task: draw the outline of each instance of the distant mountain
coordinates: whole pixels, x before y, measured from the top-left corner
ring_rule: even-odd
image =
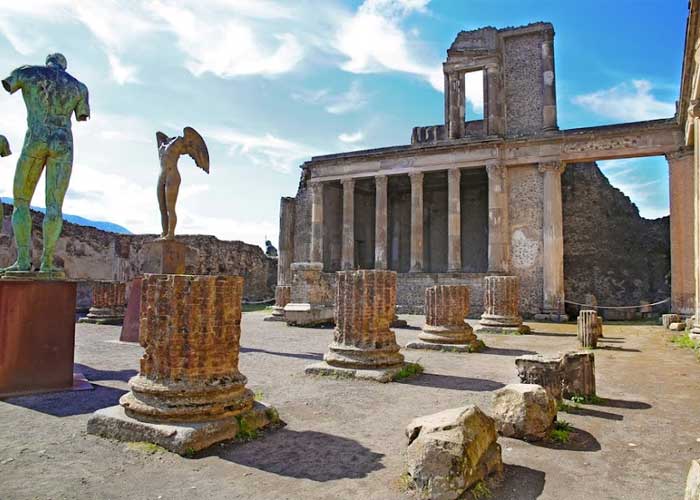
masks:
[[[133,234],[127,229],[117,224],[104,221],[94,221],[80,216],[67,214],[63,214],[64,221],[79,225],[93,227],[105,231],[121,234]],[[13,203],[13,198],[7,198],[1,197],[0,201],[9,204]],[[46,209],[32,206],[29,208],[44,214]]]

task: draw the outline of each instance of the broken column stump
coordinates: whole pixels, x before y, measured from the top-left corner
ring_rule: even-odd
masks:
[[[323,264],[319,262],[299,262],[291,264],[292,280],[291,295],[289,301],[284,308],[284,317],[287,324],[295,326],[315,326],[332,323],[334,319],[334,309],[329,292],[322,278]]]
[[[595,371],[595,362],[594,353],[590,351],[577,351],[564,354],[561,361],[562,379],[562,398],[569,399],[574,396],[585,397],[592,397],[596,395]]]
[[[486,276],[484,280],[484,309],[477,332],[488,333],[526,334],[530,332],[529,327],[523,325],[522,318],[519,313],[519,278],[515,276]]]
[[[438,285],[425,289],[425,308],[426,322],[419,337],[418,341],[409,343],[406,347],[416,349],[427,349],[457,352],[477,352],[484,344],[479,342],[471,327],[464,319],[469,314],[470,299],[469,288],[465,285]]]
[[[558,401],[562,400],[562,381],[561,358],[557,357],[538,355],[525,355],[516,359],[515,362],[521,383],[526,384],[536,384],[542,386],[552,397]]]
[[[291,285],[277,285],[275,291],[275,303],[272,309],[271,315],[264,318],[264,321],[285,321],[285,316],[284,307],[290,302],[291,296]]]
[[[545,388],[549,394],[558,401],[574,396],[591,397],[596,395],[594,352],[590,351],[573,351],[559,356],[528,355],[517,358],[515,362],[519,377],[522,383],[536,384]]]
[[[86,317],[80,319],[79,323],[87,323],[113,325],[121,325],[124,319],[126,304],[126,283],[117,281],[99,281],[94,284],[92,296],[93,302]]]
[[[596,311],[592,310],[580,310],[577,322],[577,336],[582,348],[596,348],[598,339],[601,335],[602,331],[602,322],[600,321]]]
[[[159,275],[144,275],[142,283],[140,342],[145,351],[140,363],[140,373],[129,381],[130,392],[121,397],[120,405],[96,411],[88,422],[88,433],[125,441],[145,441],[154,443],[179,454],[192,453],[224,440],[233,439],[241,430],[247,434],[277,421],[277,414],[273,409],[254,401],[253,392],[246,388],[247,379],[238,369],[243,278],[232,276]]]
[[[395,312],[397,275],[394,271],[374,270],[358,270],[337,272],[336,308],[337,312],[334,339],[324,357],[324,361],[306,367],[306,374],[335,375],[373,380],[381,382],[390,382],[404,366],[404,357],[400,353],[394,332],[389,328]]]

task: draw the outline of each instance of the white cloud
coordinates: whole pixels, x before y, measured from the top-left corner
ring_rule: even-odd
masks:
[[[364,133],[361,131],[357,131],[353,133],[341,133],[338,137],[339,140],[345,143],[356,143],[364,139]]]
[[[363,107],[367,101],[367,96],[362,90],[358,81],[353,81],[348,91],[337,96],[330,97],[329,102],[325,107],[326,111],[332,114],[343,114],[357,110]]]
[[[340,65],[343,70],[353,73],[370,73],[396,71],[417,75],[427,81],[438,91],[443,91],[444,81],[441,65],[439,61],[424,62],[414,54],[418,45],[417,40],[410,40],[400,26],[401,20],[410,13],[416,11],[423,11],[428,4],[428,0],[366,0],[351,17],[343,21],[333,42],[335,48],[348,59]]]
[[[574,97],[573,102],[597,114],[613,119],[627,121],[638,121],[661,118],[668,118],[673,116],[675,112],[675,104],[671,102],[665,102],[658,99],[652,94],[653,84],[647,80],[633,80],[629,82],[625,82],[614,87],[589,94],[581,95]]]
[[[138,83],[139,81],[136,75],[137,73],[137,67],[135,66],[123,64],[117,55],[113,54],[108,54],[108,59],[110,66],[113,79],[120,85],[123,85],[127,83]]]
[[[302,161],[308,159],[319,152],[310,147],[293,141],[278,138],[271,134],[253,135],[231,129],[211,127],[206,136],[230,148],[228,153],[234,156],[239,155],[244,157],[252,164],[270,168],[283,173],[289,172]]]
[[[643,175],[648,167],[648,159],[636,159],[609,160],[596,162],[600,169],[608,179],[611,184],[623,192],[637,207],[641,216],[648,219],[653,219],[669,215],[669,209],[661,200],[661,192],[668,189],[668,184],[661,179],[645,179]]]

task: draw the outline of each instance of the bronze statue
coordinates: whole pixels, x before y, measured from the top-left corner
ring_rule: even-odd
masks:
[[[10,148],[9,143],[5,136],[1,135],[0,136],[0,157],[3,157],[11,155],[11,152]]]
[[[209,156],[207,147],[201,135],[190,127],[184,127],[183,136],[171,138],[161,132],[156,133],[157,142],[161,168],[157,189],[158,199],[161,215],[162,233],[160,239],[170,240],[174,239],[177,220],[175,207],[181,181],[181,177],[177,167],[180,156],[187,154],[195,161],[196,165],[209,174]]]
[[[61,275],[61,270],[54,268],[53,261],[55,246],[62,229],[62,207],[72,171],[73,153],[73,141],[71,127],[71,117],[74,113],[77,121],[86,121],[90,116],[87,87],[65,71],[68,63],[63,55],[57,53],[47,56],[45,66],[23,66],[14,70],[1,84],[11,94],[21,89],[27,112],[28,129],[22,151],[17,163],[13,187],[14,207],[12,222],[18,254],[17,260],[11,267],[0,270],[0,274],[19,271],[31,272],[31,227],[32,223],[29,206],[42,171],[46,168],[46,211],[43,224],[43,251],[40,268],[41,273]]]

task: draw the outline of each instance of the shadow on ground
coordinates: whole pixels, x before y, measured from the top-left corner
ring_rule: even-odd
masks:
[[[540,497],[543,491],[545,483],[545,472],[522,466],[509,464],[504,464],[504,470],[503,479],[500,485],[494,489],[495,498],[506,500],[534,500]]]
[[[531,332],[525,335],[533,336],[556,337],[575,337],[578,336],[574,333],[565,333],[549,332],[537,330],[533,328]]]
[[[293,478],[324,482],[342,479],[353,479],[364,478],[370,473],[384,468],[381,460],[385,455],[373,451],[353,440],[325,433],[313,431],[295,431],[284,428],[268,433],[261,439],[243,444],[237,443],[228,443],[222,446],[214,446],[197,457],[217,456],[221,459],[267,472]]]
[[[94,411],[111,406],[117,405],[120,397],[128,391],[110,387],[93,384],[94,390],[72,392],[72,391],[49,393],[9,398],[4,400],[7,403],[57,417],[66,417],[93,413]]]
[[[502,383],[486,379],[480,379],[448,375],[428,373],[423,374],[396,382],[395,383],[426,387],[479,392],[488,392],[496,390],[506,386]]]
[[[619,421],[623,420],[624,416],[619,414],[583,407],[571,407],[566,410],[566,414],[567,413],[584,416],[588,416],[610,420]]]
[[[130,378],[134,376],[138,373],[137,370],[132,369],[118,370],[101,370],[85,365],[78,363],[74,363],[74,372],[82,373],[90,382],[97,381],[104,381],[108,380],[128,382]]]
[[[652,405],[644,402],[614,399],[602,398],[602,400],[598,402],[594,403],[589,403],[589,405],[596,406],[600,406],[612,408],[629,409],[643,410],[652,408]]]
[[[536,446],[550,449],[585,452],[595,452],[601,450],[601,446],[598,440],[590,433],[584,430],[572,426],[568,443],[563,443],[551,441],[542,441],[529,443]]]
[[[483,354],[488,354],[495,355],[516,357],[526,355],[532,355],[537,354],[537,352],[528,350],[516,349],[489,347],[488,346],[480,352]]]
[[[240,353],[260,353],[272,355],[277,356],[290,357],[310,360],[319,361],[323,359],[323,354],[317,353],[297,353],[281,352],[271,351],[263,349],[240,347]]]

